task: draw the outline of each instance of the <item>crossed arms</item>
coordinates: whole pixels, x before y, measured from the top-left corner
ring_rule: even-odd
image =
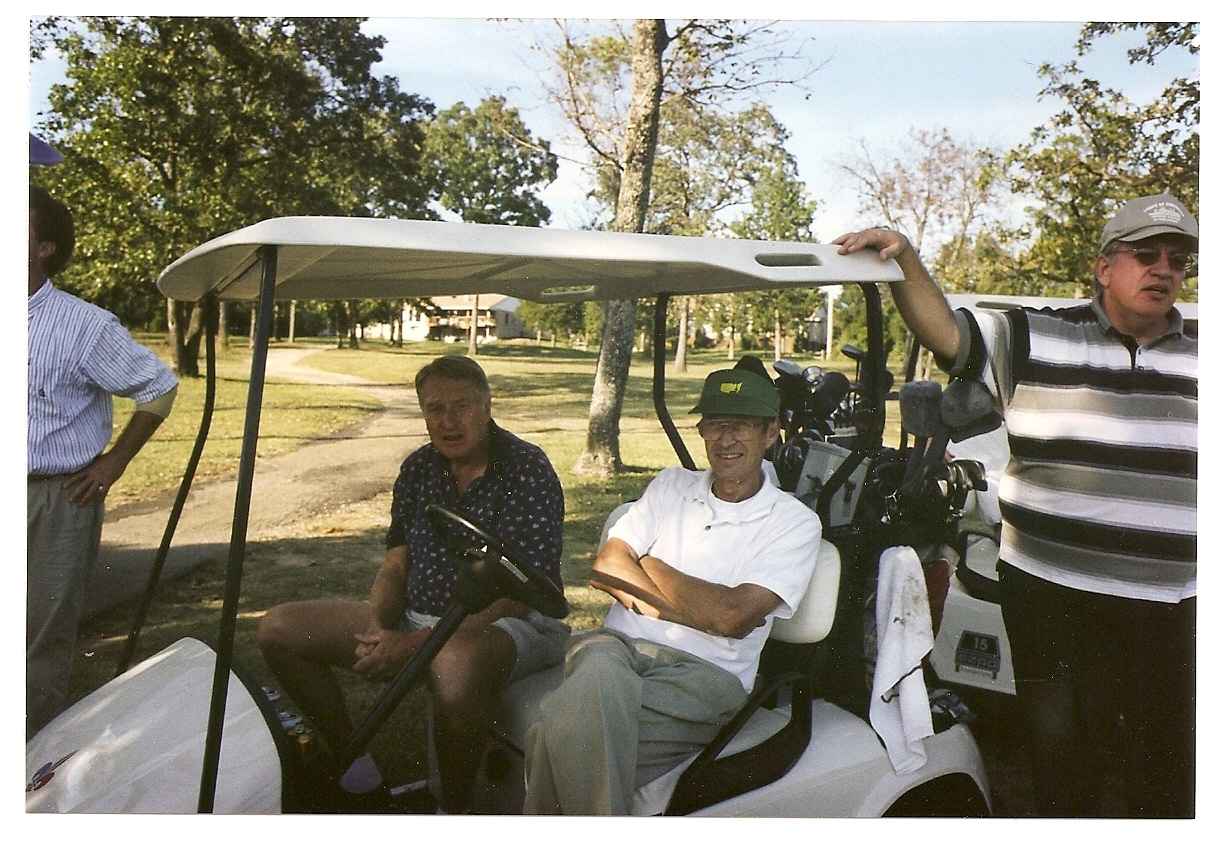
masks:
[[[590,586],[605,592],[635,613],[684,625],[709,634],[731,638],[743,638],[759,626],[783,602],[779,595],[766,588],[749,582],[732,587],[703,580],[683,573],[656,557],[637,554],[628,544],[617,538],[608,539],[597,558],[590,575]]]

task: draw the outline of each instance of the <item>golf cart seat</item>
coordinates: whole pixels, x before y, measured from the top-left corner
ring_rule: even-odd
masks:
[[[767,680],[760,676],[745,706],[708,747],[664,775],[637,789],[632,805],[632,815],[682,814],[775,781],[796,763],[811,737],[813,697],[806,671],[792,670]],[[563,666],[554,666],[514,682],[505,688],[497,729],[498,745],[489,749],[482,768],[477,809],[506,811],[521,809],[522,780],[508,772],[521,769],[522,746],[529,726],[537,719],[540,699],[563,681]],[[794,617],[774,620],[769,641],[806,648],[823,640],[832,629],[840,584],[841,560],[836,546],[822,539],[813,576]],[[604,525],[602,543],[613,524],[631,505],[626,503],[613,511]],[[789,702],[775,706],[770,702],[786,685],[792,688]]]
[[[633,815],[682,815],[774,782],[794,766],[811,740],[813,696],[807,661],[811,646],[823,641],[832,630],[837,604],[841,573],[841,557],[834,544],[821,539],[814,571],[804,596],[793,617],[774,620],[766,649],[798,645],[799,660],[797,667],[775,675],[761,674],[744,707],[703,751],[662,776],[638,788],[631,807]],[[769,706],[780,690],[790,687],[790,700],[778,707]]]

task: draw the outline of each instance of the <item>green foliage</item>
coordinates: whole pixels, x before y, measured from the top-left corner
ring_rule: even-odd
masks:
[[[1085,76],[1077,61],[1041,67],[1045,94],[1059,99],[1064,107],[1048,123],[1033,130],[1030,141],[1013,149],[1007,158],[1011,190],[1039,199],[1029,211],[1030,248],[1022,255],[1016,277],[1021,285],[1030,281],[1043,293],[1068,296],[1087,290],[1092,280],[1091,267],[1105,221],[1127,198],[1169,191],[1198,216],[1199,113],[1197,24],[1170,24],[1088,23],[1077,45],[1079,57],[1090,52],[1099,38],[1116,33],[1142,32],[1144,43],[1128,51],[1128,63],[1151,62],[1165,50],[1184,51],[1192,56],[1192,75],[1174,80],[1151,103],[1133,103],[1126,95]]]
[[[792,242],[813,241],[811,229],[817,206],[798,177],[796,162],[783,145],[786,137],[785,130],[772,119],[772,143],[763,151],[756,170],[745,178],[750,188],[747,211],[728,227],[739,238]],[[726,310],[739,310],[746,322],[742,330],[761,337],[773,336],[776,358],[785,355],[784,338],[794,339],[793,347],[804,349],[809,335],[808,327],[826,296],[821,289],[801,288],[739,293],[727,296]]]
[[[938,259],[931,269],[931,274],[945,292],[961,293],[1014,294],[1026,296],[1043,295],[1044,291],[1022,286],[1022,281],[1015,281],[1015,260],[1010,251],[989,231],[983,230],[970,239],[958,236],[942,246]]]
[[[546,140],[533,139],[514,108],[507,107],[503,98],[494,97],[482,101],[473,111],[461,102],[438,114],[425,126],[425,161],[432,183],[437,187],[439,203],[466,222],[538,226],[549,221],[550,211],[538,196],[538,190],[556,179],[557,161]]]
[[[283,18],[89,17],[58,28],[52,42],[65,59],[70,84],[51,88],[51,111],[40,129],[64,154],[64,163],[38,176],[78,214],[79,255],[65,283],[139,327],[162,309],[153,282],[160,269],[190,248],[217,235],[270,216],[290,214],[401,215],[425,218],[429,189],[419,177],[420,121],[431,109],[428,101],[400,92],[394,79],[371,77],[382,41],[361,34],[359,19]]]
[[[856,286],[844,286],[835,300],[834,313],[834,342],[836,349],[846,344],[852,344],[866,350],[870,347],[867,330],[865,301],[861,289]],[[908,346],[908,332],[890,296],[881,291],[881,304],[885,334],[885,350],[889,359],[903,358]]]
[[[220,234],[273,216],[322,215],[434,218],[433,200],[469,221],[539,226],[551,218],[536,189],[555,179],[556,161],[546,141],[533,139],[516,112],[496,97],[471,110],[460,103],[431,120],[432,106],[425,98],[400,92],[397,79],[372,75],[384,41],[362,34],[360,18],[89,17],[31,20],[31,57],[38,58],[54,48],[66,61],[69,84],[55,86],[50,93],[51,110],[38,130],[65,154],[61,166],[39,171],[36,178],[77,212],[78,255],[62,279],[65,287],[116,313],[129,327],[170,329],[174,340],[174,364],[183,376],[197,376],[198,314],[180,303],[167,313],[154,284],[157,273],[185,251]],[[348,328],[355,319],[391,321],[405,304],[379,301],[360,304],[306,305],[298,312],[305,322]],[[228,317],[243,332],[250,314],[246,309]]]
[[[70,84],[53,87],[45,127],[64,155],[64,162],[45,177],[49,188],[78,212],[78,258],[63,282],[134,326],[150,326],[163,309],[153,282],[160,269],[190,248],[217,235],[267,217],[289,214],[427,214],[428,187],[418,178],[419,121],[430,109],[428,102],[399,92],[394,80],[370,77],[382,41],[362,36],[356,19],[99,17],[55,24],[53,43],[66,61]],[[201,327],[197,309],[175,303],[168,314],[174,365],[181,376],[199,376],[197,353]]]
[[[541,303],[529,301],[524,301],[519,304],[518,314],[528,328],[539,334],[545,339],[554,341],[562,338],[566,342],[571,343],[573,339],[585,336],[585,303]]]

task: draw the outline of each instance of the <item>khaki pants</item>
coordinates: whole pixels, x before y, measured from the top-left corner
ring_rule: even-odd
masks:
[[[80,618],[99,549],[104,512],[103,499],[82,507],[68,501],[68,491],[62,488],[64,476],[27,482],[27,487],[26,690],[27,740],[67,707],[68,685]]]
[[[606,628],[572,636],[567,649],[564,683],[541,701],[538,720],[526,738],[526,813],[581,815],[628,814],[635,790],[703,748],[744,704],[747,694],[734,674],[685,652],[643,640],[634,640]]]

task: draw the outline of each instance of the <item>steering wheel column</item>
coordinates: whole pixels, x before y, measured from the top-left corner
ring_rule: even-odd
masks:
[[[341,768],[345,769],[363,752],[369,742],[465,619],[502,597],[511,597],[551,617],[564,618],[570,610],[561,590],[515,546],[453,511],[437,505],[429,505],[425,511],[454,555],[464,561],[451,602],[434,626],[431,633],[390,682],[382,694],[356,728],[342,757]]]

